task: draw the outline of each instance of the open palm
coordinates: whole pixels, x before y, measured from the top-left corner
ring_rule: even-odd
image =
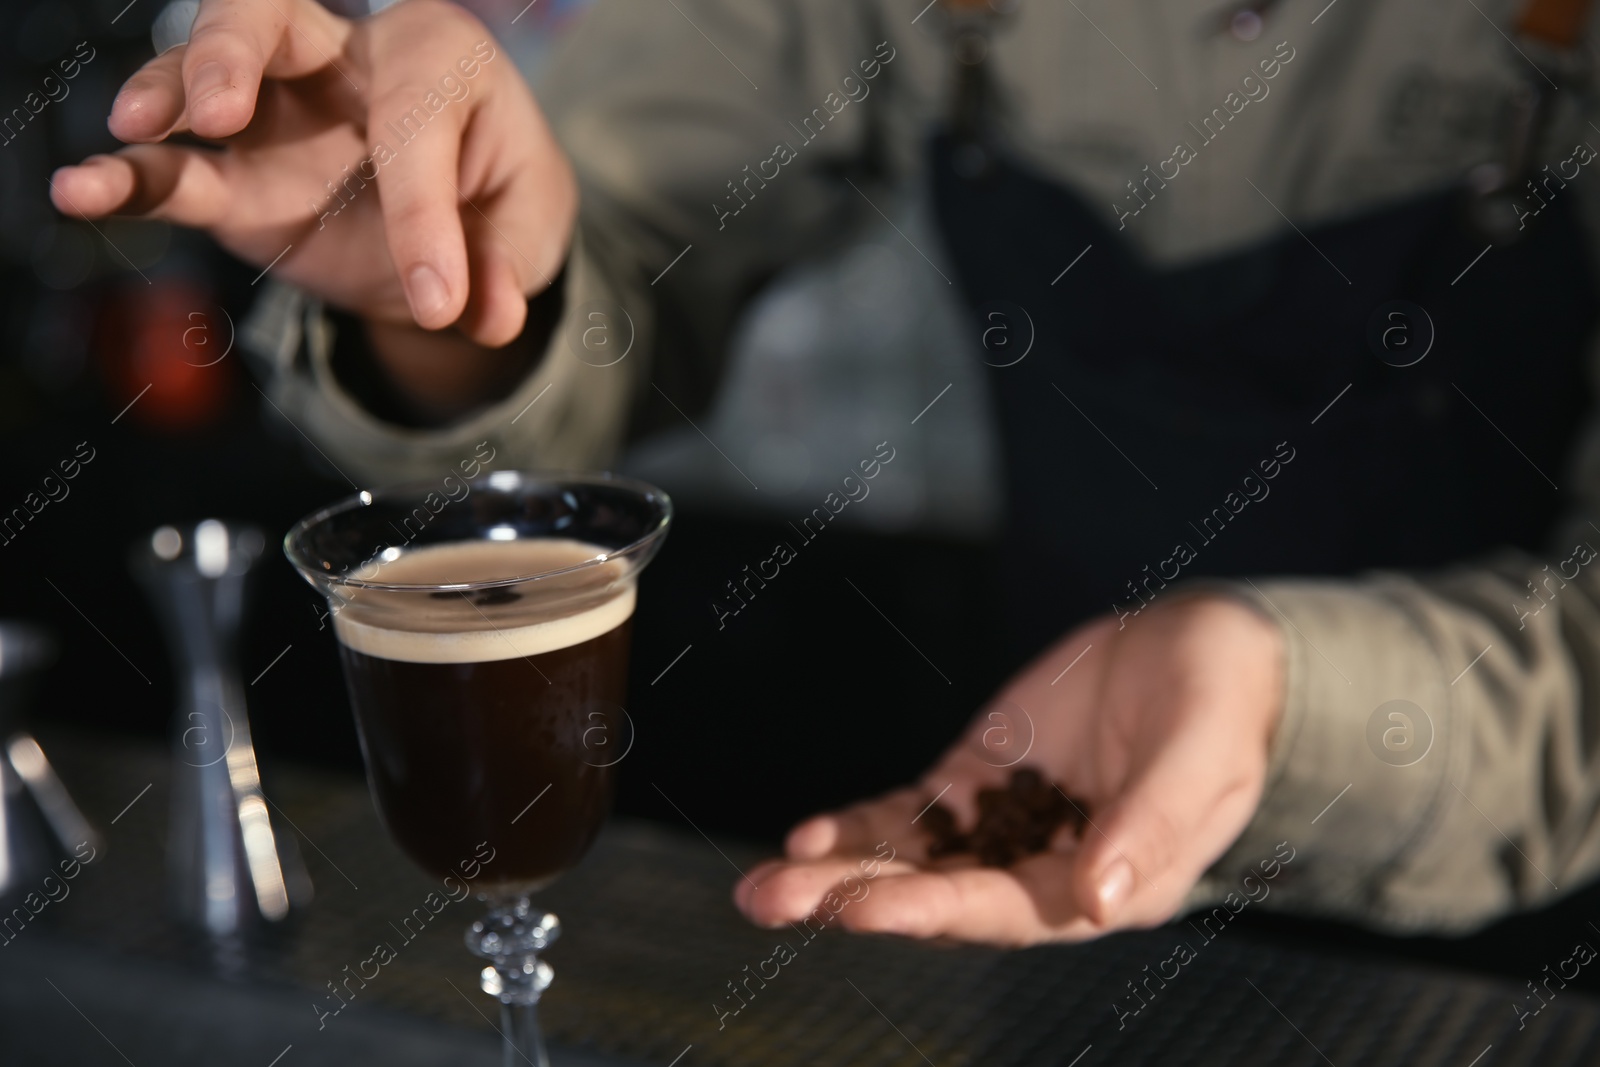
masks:
[[[1173,916],[1198,878],[1248,824],[1263,789],[1268,742],[1282,703],[1281,636],[1275,626],[1241,603],[1215,596],[1188,596],[1154,606],[1121,630],[1114,618],[1100,619],[1072,632],[1011,681],[919,784],[800,824],[787,838],[785,859],[763,863],[735,886],[735,901],[752,920],[767,926],[797,921],[812,912],[886,840],[896,851],[863,895],[858,890],[837,914],[846,928],[1012,945],[1093,937],[1115,928],[1155,925]],[[1005,784],[1013,767],[1032,766],[1085,804],[1090,820],[1080,839],[1063,829],[1048,849],[1003,869],[979,866],[970,856],[928,860],[929,834],[915,824],[935,796],[968,828],[975,822],[977,790]]]

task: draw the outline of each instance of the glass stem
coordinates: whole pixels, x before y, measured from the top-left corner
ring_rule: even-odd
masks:
[[[470,952],[490,962],[480,973],[481,989],[500,1000],[502,1007],[503,1067],[548,1067],[549,1062],[537,1016],[537,1002],[554,977],[551,966],[537,956],[559,936],[560,926],[555,914],[534,911],[526,895],[489,901],[489,916],[472,924],[464,939]]]
[[[503,1038],[502,1067],[549,1067],[549,1062],[538,1020],[536,1003],[520,1004],[503,1002],[501,1011]]]

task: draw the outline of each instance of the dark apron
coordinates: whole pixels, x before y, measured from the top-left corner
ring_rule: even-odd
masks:
[[[1305,232],[1315,247],[1291,229],[1256,247],[1170,270],[1153,269],[1072,191],[1003,160],[982,180],[958,177],[947,140],[932,147],[936,210],[969,304],[979,313],[1001,300],[1032,319],[1033,349],[1020,363],[987,372],[1004,457],[1006,504],[1003,563],[1008,657],[1014,664],[1085,618],[1158,600],[1182,543],[1193,555],[1177,576],[1346,575],[1370,567],[1430,568],[1505,545],[1541,552],[1557,514],[1569,456],[1591,403],[1584,356],[1596,316],[1595,275],[1570,191],[1531,222],[1521,243],[1491,251],[1453,284],[1486,244],[1461,225],[1459,192],[1431,195]],[[1427,357],[1407,368],[1384,363],[1367,341],[1375,311],[1395,300],[1410,301],[1430,316],[1437,336]],[[1027,320],[1012,310],[1009,357],[979,349],[992,364],[1019,355]],[[1265,481],[1260,464],[1278,459],[1276,477]],[[1419,318],[1408,326],[1419,345],[1426,327]],[[1063,277],[1061,270],[1089,244],[1093,248]]]

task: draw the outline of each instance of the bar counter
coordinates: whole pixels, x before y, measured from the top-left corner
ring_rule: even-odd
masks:
[[[763,853],[745,843],[707,838],[693,828],[614,818],[585,862],[535,901],[560,915],[564,932],[548,957],[557,974],[541,1008],[557,1067],[624,1065],[990,1065],[1211,1064],[1577,1065],[1600,1062],[1600,1003],[1575,991],[1560,992],[1538,1015],[1519,1019],[1513,1005],[1534,1004],[1514,983],[1349,956],[1274,947],[1247,932],[1224,931],[1208,942],[1183,923],[1086,944],[1011,952],[850,935],[838,929],[761,931],[744,923],[730,902],[731,882]],[[165,905],[166,752],[158,746],[94,735],[46,734],[40,737],[66,785],[107,840],[68,888],[0,944],[0,1063],[27,1067],[223,1063],[276,1067],[342,1063],[497,1063],[496,1004],[476,987],[477,962],[463,949],[462,932],[480,912],[475,901],[448,902],[424,924],[417,909],[439,886],[413,868],[382,832],[362,781],[347,775],[274,764],[263,770],[276,825],[291,832],[316,882],[313,904],[242,945],[205,947],[172,923]],[[1155,992],[1135,1017],[1116,1010],[1183,938],[1197,956],[1169,983],[1140,986]],[[390,945],[393,958],[373,971],[374,945]]]

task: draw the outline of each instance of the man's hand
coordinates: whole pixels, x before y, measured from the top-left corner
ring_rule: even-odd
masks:
[[[1277,626],[1242,604],[1220,596],[1190,595],[1156,603],[1120,631],[1114,618],[1099,619],[1068,635],[1013,680],[975,720],[963,738],[914,787],[801,823],[787,837],[784,860],[767,861],[735,885],[735,902],[752,921],[769,927],[802,920],[885,839],[897,850],[865,897],[844,907],[838,918],[849,929],[1012,945],[1091,938],[1118,928],[1156,925],[1173,916],[1200,875],[1236,839],[1253,815],[1262,792],[1269,744],[1283,702],[1283,640]],[[1090,821],[1079,840],[1063,829],[1049,850],[1002,869],[980,867],[969,856],[927,861],[928,834],[913,823],[936,796],[956,814],[959,828],[969,830],[976,819],[975,792],[1006,783],[1013,767],[1033,767],[1087,805]]]
[[[356,23],[337,17],[311,0],[204,0],[189,41],[151,60],[123,86],[112,108],[109,129],[132,147],[58,170],[52,178],[52,200],[63,213],[92,219],[115,213],[158,218],[205,230],[233,254],[368,320],[375,336],[413,357],[421,332],[453,325],[479,346],[504,346],[523,329],[527,299],[550,283],[566,256],[578,203],[574,177],[511,58],[472,15],[437,0],[410,0]],[[219,145],[212,148],[163,143],[183,132]],[[440,351],[462,358],[462,339],[443,334]]]

